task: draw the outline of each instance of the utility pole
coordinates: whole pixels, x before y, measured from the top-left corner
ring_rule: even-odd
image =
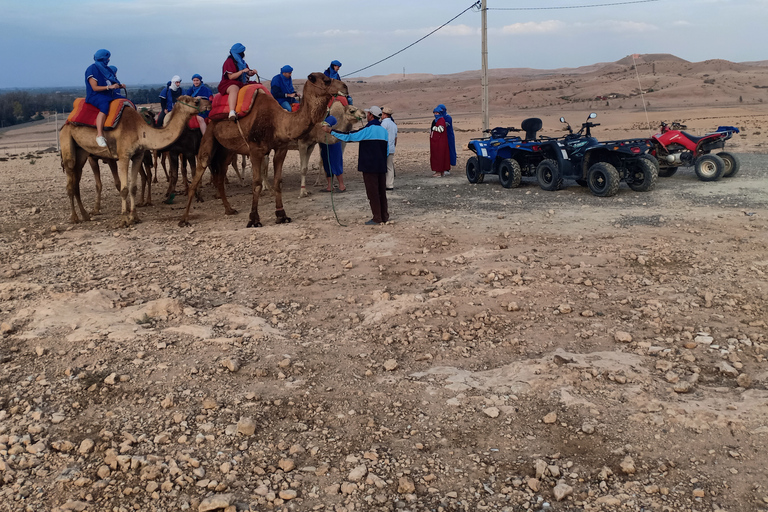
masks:
[[[481,30],[482,42],[482,46],[481,50],[482,54],[482,68],[481,75],[482,97],[483,130],[489,129],[489,106],[488,83],[488,59],[487,36],[487,9],[486,0],[482,0],[481,5],[481,15],[482,25]]]
[[[57,152],[60,152],[60,143],[58,133],[58,113],[56,109],[55,112],[55,136],[57,144]]]

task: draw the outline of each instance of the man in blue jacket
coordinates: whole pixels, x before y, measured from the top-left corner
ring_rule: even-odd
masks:
[[[298,95],[295,91],[292,81],[292,73],[293,69],[290,65],[286,65],[281,68],[280,73],[274,76],[271,81],[271,94],[285,110],[292,112],[292,103],[299,103]]]
[[[368,122],[364,128],[350,132],[340,132],[332,130],[330,126],[325,126],[324,130],[340,140],[348,142],[359,142],[358,171],[362,172],[366,191],[373,217],[364,224],[369,225],[376,225],[387,222],[389,218],[386,190],[386,181],[388,146],[388,131],[382,127],[380,120],[382,111],[377,105],[365,110]]]

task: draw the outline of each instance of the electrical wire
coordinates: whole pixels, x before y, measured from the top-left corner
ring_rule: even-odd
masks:
[[[489,11],[523,11],[546,10],[576,9],[583,8],[588,8],[603,7],[623,5],[646,3],[660,1],[658,0],[634,0],[632,1],[619,2],[600,4],[579,5],[571,6],[539,7],[500,8],[485,8]]]
[[[389,59],[410,48],[430,36],[461,16],[468,11],[474,8],[479,11],[481,3],[479,0],[470,6],[451,19],[419,39],[398,51],[370,65],[347,74],[343,75],[343,77],[347,77],[368,69]]]

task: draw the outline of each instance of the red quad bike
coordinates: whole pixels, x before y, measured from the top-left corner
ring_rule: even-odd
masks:
[[[712,150],[724,148],[725,141],[731,138],[734,133],[739,133],[739,129],[731,126],[721,126],[714,132],[698,137],[682,131],[686,126],[676,122],[670,126],[662,121],[661,126],[661,132],[653,136],[652,140],[654,147],[653,153],[656,157],[660,167],[658,175],[662,177],[672,176],[680,166],[688,167],[693,166],[698,178],[703,181],[714,181],[724,177],[734,177],[738,172],[741,164],[735,155],[725,152],[710,154]]]

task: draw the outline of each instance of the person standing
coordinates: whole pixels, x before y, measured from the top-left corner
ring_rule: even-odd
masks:
[[[387,163],[386,186],[386,190],[393,190],[394,188],[395,169],[394,164],[394,157],[397,140],[397,134],[398,128],[392,116],[393,112],[391,107],[386,106],[382,108],[382,117],[381,126],[387,130],[388,134],[388,150]]]
[[[99,109],[99,113],[96,119],[96,125],[97,133],[96,142],[99,147],[107,147],[107,142],[103,134],[103,128],[109,109],[111,101],[118,97],[115,92],[116,90],[124,87],[118,80],[108,65],[111,54],[108,50],[100,49],[93,55],[94,63],[89,66],[85,72],[86,97],[85,102]]]
[[[175,101],[182,95],[181,82],[181,78],[177,75],[175,75],[168,84],[161,92],[159,96],[161,100],[161,111],[157,121],[158,127],[162,127],[165,117],[173,108]]]
[[[364,223],[368,225],[378,225],[389,221],[388,205],[386,194],[386,165],[388,149],[388,133],[381,125],[380,119],[382,112],[378,106],[372,106],[366,111],[367,125],[362,129],[350,132],[341,132],[335,131],[329,126],[324,126],[323,129],[341,141],[352,142],[359,142],[358,171],[363,172],[363,178],[372,214],[372,218]]]
[[[222,67],[222,78],[218,86],[219,93],[228,95],[228,104],[230,111],[227,118],[232,121],[237,121],[237,115],[235,111],[238,93],[240,88],[249,83],[248,78],[256,74],[258,71],[250,69],[244,59],[246,47],[240,43],[236,43],[231,47],[230,52]]]
[[[438,106],[433,112],[435,119],[432,121],[430,133],[430,163],[433,173],[432,177],[443,177],[445,172],[450,170],[450,156],[448,138],[446,128],[446,121]]]
[[[447,112],[445,105],[441,104],[435,109],[441,113],[446,123],[446,131],[447,135],[450,159],[450,166],[456,166],[457,161],[457,157],[455,145],[455,137],[452,118]],[[445,175],[450,175],[450,171],[446,171]]]
[[[192,77],[192,81],[193,85],[184,93],[187,95],[193,97],[202,97],[212,101],[213,93],[207,85],[203,83],[201,74],[194,74]],[[201,112],[196,116],[202,135],[204,135],[206,130],[206,119],[209,113],[208,110]]]
[[[281,68],[280,73],[274,76],[271,81],[271,94],[286,111],[291,112],[293,103],[299,103],[298,96],[295,90],[292,81],[292,73],[293,69],[290,65],[286,65]]]

